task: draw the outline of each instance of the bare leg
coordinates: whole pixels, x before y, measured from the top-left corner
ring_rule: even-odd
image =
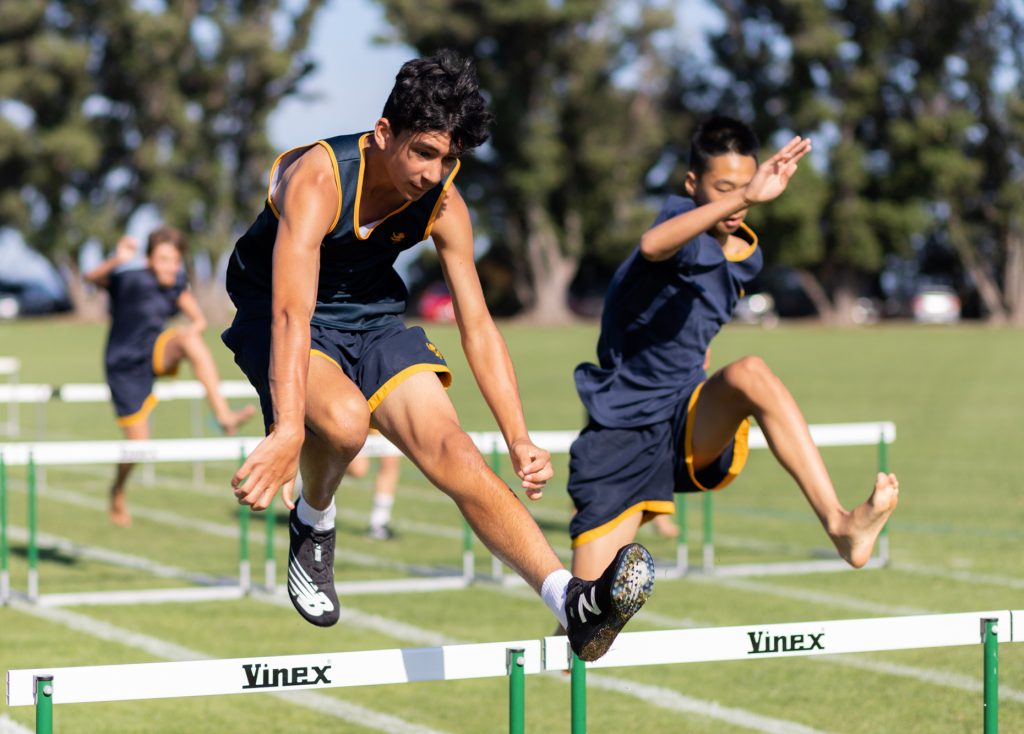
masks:
[[[113,485],[111,486],[109,514],[112,522],[121,527],[127,527],[131,525],[131,518],[127,509],[126,496],[126,482],[135,465],[134,463],[122,463],[117,465],[116,473]],[[147,440],[150,436],[148,419],[129,425],[121,427],[127,440]]]
[[[368,432],[370,415],[365,397],[337,366],[324,358],[311,356],[307,383],[306,424],[313,434],[307,433],[301,456],[301,472],[303,480],[303,496],[312,509],[323,510],[328,507],[347,469],[363,446]]]
[[[218,423],[227,435],[234,435],[240,425],[255,415],[255,406],[249,405],[237,411],[232,410],[219,390],[220,379],[213,357],[199,333],[187,328],[177,330],[166,343],[163,356],[163,372],[168,373],[173,372],[182,359],[189,361],[197,379],[205,388],[208,401]]]
[[[395,444],[416,464],[429,480],[452,498],[474,530],[491,552],[510,565],[539,593],[544,580],[562,566],[532,517],[508,486],[492,472],[471,440],[460,427],[455,410],[435,374],[426,372],[413,375],[397,386],[376,409],[374,418],[382,433]]]
[[[626,517],[608,533],[575,547],[573,554],[572,572],[575,577],[591,580],[599,578],[621,547],[633,541],[642,520],[642,513],[637,512]]]
[[[360,455],[352,459],[347,468],[347,475],[357,479],[361,478],[367,475],[370,469],[370,460],[368,456]]]
[[[741,422],[750,415],[756,418],[775,457],[796,481],[841,556],[854,567],[861,567],[869,560],[875,540],[898,501],[898,481],[894,475],[879,474],[868,500],[851,511],[845,510],[839,501],[823,461],[810,436],[806,421],[789,391],[760,358],[746,357],[716,372],[705,384],[698,398],[693,437],[694,468],[700,469],[710,465],[725,449]]]
[[[680,532],[679,528],[672,520],[672,516],[668,514],[661,513],[654,515],[653,523],[659,535],[666,538],[677,538]]]

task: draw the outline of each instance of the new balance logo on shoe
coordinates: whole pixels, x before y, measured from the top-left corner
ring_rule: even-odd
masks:
[[[585,594],[581,594],[578,600],[578,612],[580,620],[583,624],[587,622],[586,610],[598,617],[602,612],[596,601],[597,588],[594,585],[590,590],[590,599],[587,600]]]
[[[309,576],[291,554],[288,569],[288,588],[293,601],[301,606],[308,615],[315,617],[319,617],[325,613],[334,611],[334,604],[323,592],[319,591]]]

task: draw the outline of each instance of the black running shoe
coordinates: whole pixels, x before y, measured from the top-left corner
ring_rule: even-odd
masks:
[[[337,623],[340,615],[339,604],[334,585],[333,563],[335,546],[336,530],[319,531],[301,522],[294,508],[289,514],[289,529],[290,543],[288,567],[288,595],[293,605],[302,617],[312,624],[323,627],[331,626]]]
[[[598,580],[588,581],[573,577],[569,582],[565,606],[568,622],[567,634],[573,651],[584,661],[594,661],[605,654],[624,625],[640,609],[652,592],[655,576],[654,562],[650,553],[641,545],[634,543],[620,549],[612,562]]]

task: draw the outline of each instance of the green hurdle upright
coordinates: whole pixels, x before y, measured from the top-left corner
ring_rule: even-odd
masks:
[[[998,620],[994,618],[984,618],[982,622],[982,638],[984,651],[983,674],[983,699],[983,728],[984,734],[998,734]]]
[[[6,605],[10,597],[9,552],[7,533],[7,478],[5,461],[2,453],[0,453],[0,605]]]
[[[28,599],[33,602],[38,601],[39,589],[38,564],[39,556],[37,538],[37,503],[36,468],[33,456],[30,452],[28,459],[28,490],[27,507],[29,531],[28,548],[28,575],[27,579]]]
[[[53,728],[53,675],[41,675],[35,677],[35,695],[36,699],[35,712],[35,730],[37,734],[52,734]]]
[[[525,648],[508,648],[507,653],[509,676],[509,734],[525,734]]]

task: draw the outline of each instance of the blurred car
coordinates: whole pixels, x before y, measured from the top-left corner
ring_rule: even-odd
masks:
[[[0,239],[0,318],[9,319],[27,315],[38,315],[71,310],[72,306],[66,284],[54,266],[44,257],[24,244],[20,239],[9,233]]]
[[[911,300],[911,312],[914,320],[921,323],[938,324],[954,323],[959,321],[961,314],[961,301],[955,290],[948,285],[931,284],[919,286]]]
[[[453,300],[445,282],[436,282],[427,287],[420,295],[417,304],[417,310],[420,317],[427,321],[445,323],[449,323],[455,320]]]
[[[759,325],[769,328],[778,325],[779,317],[776,311],[773,297],[769,293],[759,292],[746,295],[739,299],[733,313],[733,319],[743,323]]]

